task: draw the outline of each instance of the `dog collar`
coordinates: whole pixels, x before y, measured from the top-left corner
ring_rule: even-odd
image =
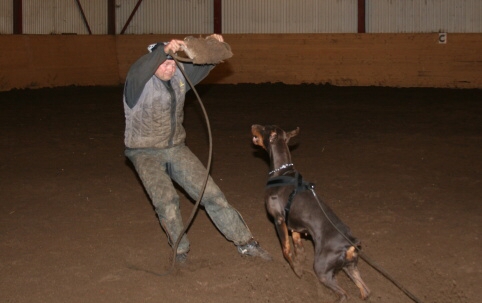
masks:
[[[288,164],[284,164],[278,168],[273,170],[269,172],[269,175],[271,175],[285,168],[287,168],[293,166],[293,163],[286,163]]]

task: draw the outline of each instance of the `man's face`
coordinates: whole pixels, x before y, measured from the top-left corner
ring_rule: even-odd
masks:
[[[166,60],[159,66],[155,73],[156,76],[160,79],[164,81],[166,81],[170,80],[173,76],[176,70],[176,64],[174,60]]]

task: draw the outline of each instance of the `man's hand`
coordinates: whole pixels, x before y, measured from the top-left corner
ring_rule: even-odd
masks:
[[[224,42],[224,40],[222,36],[222,35],[217,34],[213,34],[208,37],[210,37],[214,38],[220,42]]]
[[[184,41],[175,39],[172,39],[168,44],[164,46],[164,51],[167,55],[168,54],[171,52],[174,54],[175,53],[178,51],[182,50],[182,47],[186,45],[185,44]]]

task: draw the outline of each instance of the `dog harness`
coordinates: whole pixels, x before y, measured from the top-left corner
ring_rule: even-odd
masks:
[[[290,193],[287,204],[286,204],[284,209],[285,211],[285,221],[287,224],[290,210],[294,197],[298,193],[303,191],[310,190],[314,189],[314,184],[304,181],[301,175],[297,171],[295,176],[280,176],[274,177],[269,179],[266,186],[268,188],[274,187],[287,186],[291,185],[295,186],[294,190]]]

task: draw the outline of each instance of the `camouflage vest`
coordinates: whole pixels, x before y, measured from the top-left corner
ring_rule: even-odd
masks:
[[[183,125],[184,113],[183,109],[185,100],[185,96],[188,86],[180,70],[178,68],[170,81],[171,89],[162,81],[153,75],[145,85],[143,90],[137,103],[132,109],[128,107],[124,95],[124,104],[126,125],[125,132],[125,144],[127,148],[166,148],[178,145],[183,144],[185,139],[186,135]],[[175,93],[175,98],[171,98],[171,93]]]

